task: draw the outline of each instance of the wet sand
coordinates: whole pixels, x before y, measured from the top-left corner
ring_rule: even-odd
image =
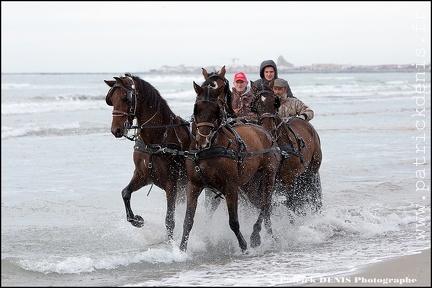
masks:
[[[321,287],[331,287],[335,286],[344,287],[373,287],[377,286],[398,287],[431,287],[431,249],[426,249],[417,254],[386,259],[385,260],[362,267],[355,271],[344,274],[337,275],[315,279],[315,283],[310,283],[302,286]]]

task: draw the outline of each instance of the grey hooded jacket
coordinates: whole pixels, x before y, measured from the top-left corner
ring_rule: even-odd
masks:
[[[254,82],[255,85],[260,86],[261,84],[268,85],[270,81],[264,78],[264,70],[265,68],[270,66],[274,68],[275,74],[274,78],[271,80],[279,78],[278,77],[278,72],[276,64],[273,60],[265,60],[261,63],[259,73],[260,71],[260,79],[259,79],[255,81]],[[292,97],[294,95],[293,94],[288,83],[287,92],[288,97]]]

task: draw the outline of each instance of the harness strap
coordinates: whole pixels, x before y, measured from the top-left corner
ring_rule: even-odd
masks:
[[[177,139],[178,143],[182,143],[179,135],[177,129],[174,129],[174,133]],[[180,121],[182,125],[183,125],[187,122],[183,120],[180,116],[176,116],[174,120]],[[188,132],[190,136],[191,134],[190,129],[187,129],[187,133]],[[180,149],[183,150],[186,148],[181,145]],[[192,139],[192,137],[189,137],[189,139]],[[187,123],[188,125],[190,124],[188,123]],[[181,126],[180,124],[179,127]]]
[[[208,184],[198,164],[198,160],[203,160],[211,158],[220,157],[235,159],[238,161],[246,157],[250,157],[267,153],[274,151],[280,151],[280,148],[276,146],[258,151],[250,152],[245,151],[241,152],[237,152],[231,149],[226,148],[221,146],[213,146],[206,149],[195,152],[191,151],[185,151],[185,156],[192,161],[195,165],[195,170],[200,178],[200,179],[204,185],[212,190],[216,194],[215,198],[219,197],[223,199],[223,194],[214,187]]]
[[[231,125],[227,123],[225,126],[235,137],[236,141],[238,145],[238,152],[239,154],[245,152],[243,151],[247,151],[247,147],[245,143],[242,138],[241,138],[237,132]],[[238,161],[238,168],[239,170],[243,161],[243,158],[239,158]]]
[[[191,123],[184,121],[186,122],[184,122],[177,124],[171,124],[157,125],[151,126],[147,125],[143,126],[139,126],[135,125],[130,127],[130,129],[138,129],[136,128],[144,129],[148,128],[149,129],[165,128],[165,127],[169,128],[176,127],[185,126],[189,126],[190,124]]]
[[[134,149],[144,153],[147,153],[151,155],[156,154],[170,154],[174,156],[178,155],[182,156],[186,154],[187,151],[185,151],[179,150],[182,148],[177,144],[172,143],[164,144],[147,144],[142,140],[138,138],[135,141]]]
[[[289,144],[282,144],[284,145],[279,145],[283,159],[286,159],[290,157],[290,155],[294,155],[302,159],[301,155],[299,154],[297,150],[295,150],[293,146]]]
[[[275,151],[281,151],[280,147],[276,146],[271,147],[266,149],[251,152],[245,151],[240,152],[232,150],[222,146],[212,146],[203,150],[188,151],[184,151],[184,155],[188,158],[192,160],[203,160],[211,158],[222,157],[234,159],[238,160],[247,157],[252,157],[258,155],[264,154]]]
[[[303,149],[305,147],[305,143],[303,138],[289,125],[289,122],[293,119],[292,117],[285,120],[284,121],[284,122],[289,130],[294,135],[298,146],[298,150],[294,154],[299,157],[300,160],[305,169],[307,168],[305,164],[304,160],[302,156],[302,147]]]
[[[236,159],[238,160],[239,156],[239,154],[235,151],[231,149],[227,149],[226,147],[218,146],[212,146],[206,149],[197,151],[194,155],[195,155],[194,159],[197,160],[201,160],[218,157],[223,157],[227,158]]]
[[[274,151],[280,151],[280,147],[279,146],[275,146],[273,147],[257,151],[251,152],[242,152],[241,155],[247,157],[258,155],[259,155]]]
[[[219,198],[224,199],[223,196],[223,194],[216,189],[216,188],[212,186],[207,183],[203,174],[197,162],[197,159],[195,158],[194,157],[193,161],[195,165],[195,170],[200,178],[200,179],[206,187],[211,188],[210,190],[214,192],[216,194],[215,199]]]

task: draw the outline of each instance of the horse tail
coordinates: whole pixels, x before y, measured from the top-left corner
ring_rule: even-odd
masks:
[[[316,130],[312,127],[312,135],[313,139],[315,139],[314,151],[312,157],[309,170],[314,174],[318,173],[320,167],[322,162],[322,156],[321,141],[319,135]]]

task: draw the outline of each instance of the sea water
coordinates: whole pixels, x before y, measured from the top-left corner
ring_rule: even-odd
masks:
[[[272,215],[273,229],[277,241],[262,231],[262,245],[242,254],[235,236],[229,227],[226,205],[223,201],[213,217],[209,219],[201,194],[186,253],[179,250],[185,211],[184,202],[176,206],[174,242],[165,242],[166,231],[164,222],[166,210],[165,193],[157,187],[146,186],[132,194],[131,204],[134,212],[144,218],[145,226],[138,229],[127,222],[121,191],[130,181],[134,168],[132,157],[134,143],[126,139],[117,139],[110,132],[113,109],[104,102],[109,88],[104,82],[122,74],[2,74],[1,89],[1,200],[2,286],[255,286],[298,285],[319,277],[354,270],[361,265],[395,256],[411,254],[430,247],[430,99],[430,72],[418,71],[418,73],[354,73],[284,74],[279,76],[288,80],[294,94],[314,110],[316,116],[311,122],[319,133],[322,142],[323,160],[320,172],[323,191],[323,208],[320,214],[307,216],[290,223],[288,213],[282,205],[275,207]],[[195,97],[193,81],[199,84],[204,80],[201,74],[154,75],[156,74],[136,74],[157,88],[175,114],[190,121]],[[256,209],[240,206],[240,228],[250,247],[249,238],[258,215]],[[246,75],[253,81],[259,75]],[[232,82],[233,72],[226,76]]]

